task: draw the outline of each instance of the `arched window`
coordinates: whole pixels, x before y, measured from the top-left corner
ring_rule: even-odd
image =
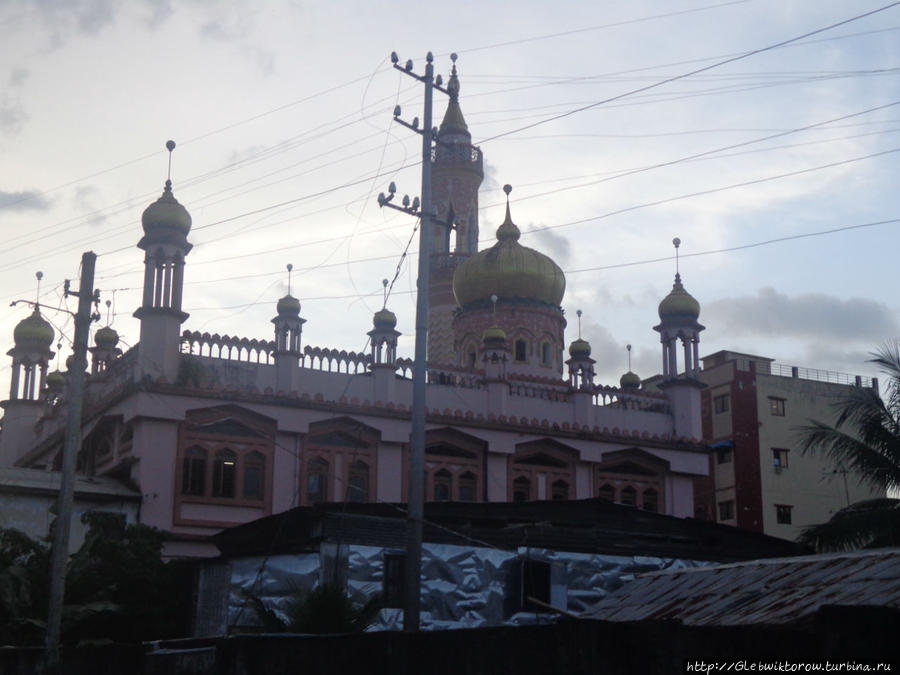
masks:
[[[517,339],[514,344],[514,357],[515,361],[520,362],[527,362],[527,344],[526,340],[522,339]]]
[[[513,485],[513,502],[523,502],[531,500],[531,484],[528,478],[521,476],[514,480]]]
[[[259,500],[263,499],[264,490],[265,458],[262,453],[254,451],[245,456],[244,460],[243,481],[243,498]]]
[[[546,341],[541,344],[541,364],[545,366],[552,366],[553,362],[553,351],[551,343]]]
[[[459,501],[475,501],[477,492],[477,478],[473,472],[465,472],[459,476]]]
[[[605,484],[599,488],[598,493],[598,498],[611,502],[615,502],[615,488],[609,484]]]
[[[642,497],[642,507],[645,511],[652,512],[658,512],[658,493],[652,487],[644,490]]]
[[[349,472],[347,496],[347,501],[354,502],[367,502],[369,498],[369,466],[365,462],[357,460],[351,464]]]
[[[631,486],[627,486],[621,490],[620,503],[624,505],[635,506],[637,503],[637,492],[635,488]]]
[[[235,453],[228,449],[222,449],[215,454],[213,469],[213,489],[212,496],[223,498],[235,498],[237,468],[236,463],[237,457]]]
[[[551,499],[554,501],[563,501],[569,499],[569,484],[563,480],[556,480],[551,487]]]
[[[444,468],[434,473],[434,501],[450,501],[452,493],[452,474]]]
[[[205,483],[207,456],[207,452],[199,447],[195,446],[188,449],[185,453],[182,466],[182,494],[189,495],[203,495],[205,491]]]
[[[326,501],[328,497],[327,487],[329,475],[329,466],[328,462],[321,458],[314,458],[308,462],[307,469],[307,498],[309,503],[313,504]]]

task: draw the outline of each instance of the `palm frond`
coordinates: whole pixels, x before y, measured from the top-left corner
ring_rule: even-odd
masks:
[[[797,539],[802,543],[813,547],[818,551],[842,551],[863,548],[875,548],[900,545],[900,499],[880,498],[855,503],[835,513],[829,521],[805,528]]]

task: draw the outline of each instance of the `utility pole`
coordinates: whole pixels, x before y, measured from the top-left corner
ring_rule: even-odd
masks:
[[[419,631],[422,544],[424,513],[424,472],[426,369],[426,358],[431,227],[436,220],[431,201],[431,161],[432,146],[437,136],[437,129],[432,127],[432,102],[434,89],[449,94],[442,86],[441,76],[434,80],[433,54],[427,52],[425,74],[421,76],[413,73],[413,60],[407,60],[404,66],[400,66],[396,52],[392,52],[391,59],[394,68],[423,83],[425,87],[423,125],[420,130],[418,117],[411,124],[399,119],[401,112],[400,105],[394,108],[394,121],[422,136],[422,167],[421,210],[417,212],[419,204],[416,198],[411,205],[408,196],[404,197],[402,207],[390,203],[396,191],[394,183],[390,184],[388,197],[382,192],[378,198],[379,206],[386,206],[418,216],[420,220],[415,345],[413,380],[413,402],[411,432],[411,448],[409,468],[406,577],[406,597],[404,607],[404,631]]]
[[[54,526],[50,574],[50,591],[45,649],[44,674],[55,675],[60,672],[59,644],[72,511],[74,492],[74,477],[77,454],[80,448],[84,377],[87,366],[86,356],[90,324],[93,318],[90,305],[98,300],[98,295],[93,289],[96,254],[90,251],[83,254],[79,292],[70,292],[66,281],[66,295],[75,295],[79,298],[78,309],[76,314],[72,364],[69,370],[69,388],[66,431],[63,454],[61,483],[57,506],[58,514]]]

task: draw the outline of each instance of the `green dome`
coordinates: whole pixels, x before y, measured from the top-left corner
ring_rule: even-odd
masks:
[[[484,344],[496,344],[505,342],[507,338],[505,331],[498,326],[493,326],[488,328],[484,331],[482,339]]]
[[[33,313],[28,317],[17,324],[14,330],[14,340],[16,347],[31,348],[42,350],[48,349],[54,340],[55,335],[52,326],[45,320],[41,317],[38,304],[36,305]]]
[[[620,377],[620,387],[624,389],[638,389],[641,385],[641,379],[638,375],[631,371],[629,371]]]
[[[95,344],[98,348],[110,350],[115,348],[119,340],[118,333],[108,325],[97,330],[94,337]]]
[[[681,282],[680,275],[676,274],[672,291],[660,302],[658,309],[658,313],[661,320],[686,320],[695,321],[699,318],[700,310],[700,305],[698,301],[685,290]]]
[[[301,309],[301,304],[298,299],[289,294],[278,300],[277,307],[278,315],[285,316],[298,316]]]
[[[502,299],[517,298],[537,301],[559,307],[565,291],[565,276],[557,264],[547,256],[519,244],[520,230],[511,220],[508,203],[506,219],[497,231],[498,242],[490,248],[475,254],[458,267],[453,277],[453,291],[459,305],[464,307],[495,295]]]
[[[571,343],[569,347],[569,353],[571,357],[586,357],[591,355],[591,347],[588,341],[578,338]]]
[[[46,382],[47,387],[52,389],[55,388],[61,388],[65,384],[66,378],[65,374],[58,370],[55,370],[47,375]]]
[[[145,234],[149,234],[153,231],[159,229],[173,229],[186,236],[191,228],[192,220],[188,211],[173,196],[171,185],[171,180],[167,180],[161,197],[145,209],[142,215],[142,226]]]
[[[373,321],[374,327],[380,329],[395,329],[397,322],[397,318],[395,314],[386,308],[383,308],[374,314]]]

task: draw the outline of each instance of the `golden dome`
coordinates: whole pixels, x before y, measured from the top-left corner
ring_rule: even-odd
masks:
[[[171,180],[167,180],[161,197],[145,209],[142,215],[142,226],[146,235],[152,231],[160,229],[175,230],[186,236],[191,229],[192,219],[188,211],[173,197]]]
[[[590,356],[591,352],[591,347],[588,341],[578,338],[571,343],[568,350],[570,357],[576,358],[574,357]]]
[[[641,379],[637,374],[629,370],[629,371],[622,375],[620,379],[620,387],[624,389],[638,389],[641,384]]]
[[[565,276],[557,264],[548,256],[519,244],[520,231],[511,219],[509,207],[507,202],[506,218],[497,231],[498,242],[493,246],[472,256],[457,268],[453,278],[453,290],[458,304],[463,307],[487,299],[494,295],[504,299],[517,298],[537,301],[559,307],[565,291]]]
[[[55,334],[51,325],[41,317],[38,304],[36,305],[33,314],[19,322],[14,329],[14,340],[16,347],[37,349],[42,351],[49,348],[53,341]]]
[[[700,310],[700,305],[698,301],[685,290],[681,282],[680,275],[676,274],[672,290],[660,303],[658,309],[658,313],[661,320],[684,320],[695,321],[699,318]]]
[[[294,317],[299,315],[301,308],[301,304],[299,300],[291,295],[289,294],[278,300],[276,308],[279,316],[287,316]]]
[[[482,340],[485,345],[497,344],[505,342],[507,338],[505,331],[500,327],[495,325],[486,329],[483,334]]]
[[[111,349],[115,348],[119,340],[118,333],[108,325],[97,330],[94,337],[94,341],[96,346],[102,349]]]
[[[373,326],[377,329],[395,329],[397,322],[397,318],[395,314],[386,308],[383,308],[374,314],[373,319]]]

